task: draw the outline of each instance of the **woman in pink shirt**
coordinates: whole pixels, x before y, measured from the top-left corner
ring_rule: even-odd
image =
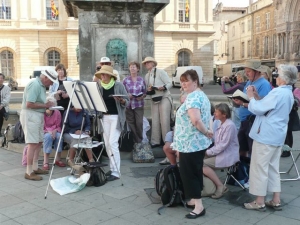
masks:
[[[56,159],[55,164],[60,167],[64,167],[67,165],[61,161],[61,154],[63,142],[63,140],[61,140],[61,142],[58,148],[57,148],[59,140],[61,133],[61,114],[58,110],[54,110],[46,109],[46,111],[44,114],[44,141],[43,146],[44,156],[44,160],[43,169],[45,170],[49,170],[49,156],[52,150],[53,143],[54,145],[54,149],[57,149],[58,153]]]

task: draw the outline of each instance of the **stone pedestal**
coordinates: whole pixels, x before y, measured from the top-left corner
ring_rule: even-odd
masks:
[[[169,3],[169,0],[105,0],[90,0],[86,1],[78,0],[64,0],[67,12],[69,16],[79,17],[79,51],[80,79],[90,81],[95,73],[95,64],[102,56],[109,56],[114,63],[114,68],[119,71],[120,75],[124,75],[128,74],[128,62],[133,61],[141,62],[144,57],[154,55],[154,34],[153,19],[155,15]]]

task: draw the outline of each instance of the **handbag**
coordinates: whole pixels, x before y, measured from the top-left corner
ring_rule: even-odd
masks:
[[[157,104],[162,100],[163,96],[156,96],[158,97],[153,97],[152,100],[155,104]]]
[[[122,132],[119,138],[119,151],[122,152],[131,152],[133,150],[134,142],[133,133],[130,131],[126,131]]]
[[[288,130],[291,131],[300,131],[300,121],[299,116],[296,110],[292,109],[289,115]]]

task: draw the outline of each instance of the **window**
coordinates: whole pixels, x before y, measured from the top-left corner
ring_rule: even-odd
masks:
[[[269,12],[267,13],[266,14],[266,29],[270,29],[270,12]]]
[[[55,66],[60,63],[60,53],[54,50],[50,51],[49,51],[47,55],[48,59],[48,66]]]
[[[264,54],[266,57],[269,53],[269,38],[267,35],[264,39]]]
[[[10,0],[6,0],[1,2],[2,3],[0,9],[0,19],[6,19],[10,20],[11,18],[11,2]]]
[[[273,58],[275,58],[277,51],[277,36],[275,33],[273,36]]]
[[[179,9],[178,13],[179,18],[179,22],[189,22],[190,11],[189,8],[189,0],[178,0],[179,5],[178,9]]]
[[[232,60],[234,60],[234,47],[232,47]]]
[[[232,37],[236,36],[235,35],[235,26],[233,26],[232,31]]]
[[[257,16],[256,19],[256,32],[260,32],[260,16]]]
[[[219,41],[218,40],[214,40],[214,55],[218,55],[218,43]]]
[[[2,73],[6,76],[14,76],[14,72],[13,70],[14,66],[13,57],[13,53],[7,50],[5,50],[0,53],[1,69]]]
[[[58,20],[59,18],[58,4],[58,0],[46,0],[46,19],[49,20]],[[54,3],[53,10],[52,9],[52,2]]]
[[[276,10],[274,10],[274,28],[276,25],[276,21],[277,17]],[[300,14],[300,11],[299,12]]]
[[[250,57],[251,55],[251,41],[249,40],[247,44],[248,45],[247,48],[247,56]]]
[[[181,51],[180,53],[179,51],[178,58],[178,66],[189,66],[190,58],[190,54],[186,51]]]
[[[259,38],[256,38],[256,47],[255,51],[256,49],[255,55],[258,56],[259,56],[259,41],[260,43]]]
[[[251,31],[252,24],[251,23],[251,18],[248,18],[248,22],[247,23],[248,27],[248,31]]]
[[[243,21],[241,24],[241,32],[244,33],[245,33],[245,23]]]
[[[245,56],[245,44],[243,41],[241,44],[241,57],[244,58]]]

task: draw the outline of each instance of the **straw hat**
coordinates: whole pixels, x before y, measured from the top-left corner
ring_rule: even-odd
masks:
[[[245,68],[249,68],[253,70],[255,70],[260,72],[264,72],[266,71],[262,68],[261,63],[261,61],[259,60],[253,59],[249,59],[251,60],[247,60],[245,64]]]
[[[46,69],[42,71],[41,70],[41,74],[45,75],[48,78],[54,83],[58,83],[58,74],[55,70],[51,68],[48,68]]]
[[[114,77],[116,79],[117,79],[117,75],[113,73],[113,68],[111,66],[107,65],[103,65],[100,70],[95,73],[95,76],[100,79],[101,79],[101,74],[107,74]]]
[[[145,64],[147,62],[152,62],[156,65],[154,66],[157,66],[157,61],[152,57],[147,57],[143,60],[145,61],[142,61],[142,64]]]

